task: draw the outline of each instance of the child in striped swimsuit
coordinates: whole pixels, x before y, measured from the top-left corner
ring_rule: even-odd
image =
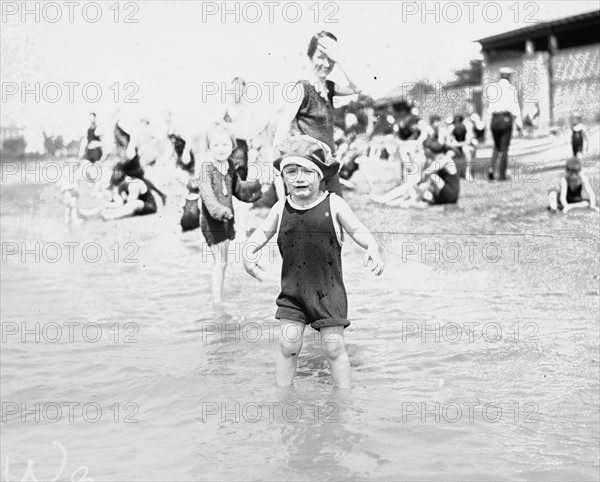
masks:
[[[209,127],[206,138],[208,158],[202,164],[198,180],[201,202],[200,226],[213,259],[213,267],[211,272],[213,308],[218,311],[222,310],[222,294],[225,271],[227,266],[229,241],[235,239],[233,204],[232,199],[233,194],[242,201],[253,202],[259,199],[262,195],[260,183],[256,181],[242,181],[239,177],[233,163],[229,158],[235,146],[236,142],[229,127],[225,123],[216,122]]]
[[[249,252],[256,253],[276,234],[282,261],[281,292],[276,301],[278,308],[275,316],[281,322],[281,334],[276,359],[276,381],[279,386],[288,386],[292,384],[302,343],[304,328],[308,325],[321,332],[322,348],[329,364],[335,385],[342,388],[350,388],[350,365],[344,344],[343,331],[350,323],[347,318],[347,298],[342,275],[341,252],[342,230],[346,231],[354,241],[366,250],[364,261],[365,266],[372,260],[371,270],[378,276],[383,272],[383,264],[376,241],[367,228],[359,221],[346,202],[337,195],[320,189],[320,184],[338,172],[339,163],[327,155],[323,144],[309,136],[304,135],[288,138],[281,148],[282,153],[273,166],[279,170],[290,194],[275,205],[265,220],[247,241]],[[250,255],[243,260],[246,272],[260,280],[259,270],[264,269],[254,261],[257,257]]]

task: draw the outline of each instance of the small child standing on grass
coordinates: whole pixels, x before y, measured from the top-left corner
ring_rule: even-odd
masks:
[[[572,119],[571,126],[571,142],[573,154],[574,158],[575,157],[581,158],[584,152],[588,152],[588,141],[586,131],[581,118],[580,114],[574,114]]]
[[[275,234],[282,259],[281,290],[276,302],[278,308],[275,316],[281,322],[281,334],[276,359],[276,383],[281,386],[291,386],[296,371],[298,356],[302,347],[304,329],[308,324],[320,332],[322,349],[328,361],[335,385],[341,388],[351,388],[350,362],[345,349],[343,331],[350,323],[347,318],[347,298],[342,274],[341,251],[344,230],[365,250],[364,265],[372,262],[371,270],[379,277],[384,267],[376,241],[369,231],[358,219],[344,200],[337,195],[320,190],[320,184],[338,172],[339,163],[327,155],[323,144],[309,136],[303,135],[288,138],[281,147],[281,154],[273,166],[280,171],[289,195],[274,206],[265,220],[248,239],[247,245],[255,255]],[[244,267],[249,274],[260,280],[260,265],[244,257]]]
[[[216,122],[209,127],[206,137],[207,157],[200,167],[198,182],[202,206],[200,217],[200,226],[210,251],[213,261],[211,275],[213,308],[217,311],[222,311],[222,295],[225,271],[227,266],[227,258],[229,242],[235,238],[233,205],[232,196],[247,202],[253,202],[260,198],[262,194],[259,181],[242,181],[237,174],[234,164],[229,158],[236,144],[236,140],[228,127],[224,123]]]
[[[581,173],[581,162],[577,157],[573,157],[566,162],[565,169],[565,175],[561,179],[559,188],[552,189],[549,193],[549,205],[548,209],[552,212],[556,212],[560,209],[564,213],[577,208],[590,209],[598,211],[595,196],[589,180],[585,174]]]

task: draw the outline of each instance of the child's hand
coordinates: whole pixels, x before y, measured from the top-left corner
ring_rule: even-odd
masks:
[[[374,247],[369,246],[366,250],[363,263],[365,267],[368,267],[369,260],[371,260],[373,264],[371,271],[377,276],[381,275],[384,269],[384,264],[379,253],[378,246],[372,246]]]
[[[225,208],[225,212],[223,215],[223,220],[229,220],[233,218],[233,213],[229,208]]]
[[[246,257],[243,257],[243,264],[246,272],[259,281],[262,281],[261,271],[264,272],[264,267],[259,264],[259,263],[246,259]]]

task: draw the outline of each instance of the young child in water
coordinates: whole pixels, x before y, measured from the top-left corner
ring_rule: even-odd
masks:
[[[365,250],[364,264],[372,263],[371,269],[377,276],[381,274],[384,267],[376,241],[367,228],[359,221],[346,202],[337,195],[320,190],[320,184],[338,172],[339,163],[328,156],[323,144],[308,135],[289,137],[280,148],[281,155],[273,164],[281,173],[289,194],[272,208],[268,216],[247,241],[248,252],[257,253],[275,234],[282,259],[281,290],[276,302],[278,308],[275,316],[281,322],[281,334],[276,359],[276,381],[279,386],[291,386],[294,377],[306,324],[321,332],[321,346],[329,364],[335,385],[341,388],[351,388],[350,364],[344,345],[343,329],[351,324],[347,318],[347,298],[342,275],[341,248],[344,230]],[[249,274],[260,280],[260,271],[264,268],[251,260],[257,257],[250,255],[244,259],[244,267]]]
[[[589,180],[585,174],[581,173],[581,162],[577,157],[573,157],[566,162],[565,167],[565,175],[561,180],[559,189],[552,189],[549,193],[549,209],[552,213],[560,210],[564,213],[577,208],[588,208],[598,212],[595,196],[590,184]]]
[[[236,140],[228,126],[223,122],[215,122],[208,129],[206,139],[207,157],[200,167],[200,172],[197,180],[202,204],[200,218],[200,226],[210,251],[213,261],[213,265],[211,273],[213,308],[217,311],[222,311],[222,295],[225,271],[227,266],[228,258],[227,254],[230,240],[235,239],[234,218],[232,196],[247,202],[254,202],[262,196],[259,181],[242,181],[239,177],[233,163],[229,158],[236,145]]]

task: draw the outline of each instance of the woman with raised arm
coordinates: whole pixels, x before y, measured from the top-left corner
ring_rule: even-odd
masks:
[[[310,79],[297,81],[296,87],[301,90],[294,101],[289,102],[285,108],[276,131],[273,145],[278,147],[290,134],[303,134],[308,135],[322,142],[328,146],[333,156],[335,154],[333,97],[337,95],[349,95],[361,93],[344,69],[346,63],[341,57],[338,50],[337,38],[330,32],[322,31],[311,38],[307,52],[312,68],[312,75]],[[348,85],[344,87],[339,86],[327,78],[336,64],[348,81]],[[338,174],[335,175],[325,183],[326,190],[341,196],[341,187]],[[284,198],[284,186],[279,176],[276,180],[277,193],[279,198]]]

